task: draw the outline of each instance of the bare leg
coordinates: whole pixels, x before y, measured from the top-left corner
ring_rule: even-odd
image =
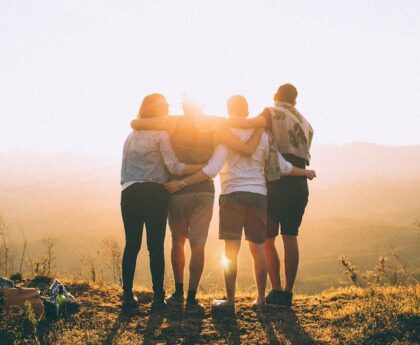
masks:
[[[254,270],[257,287],[257,294],[258,292],[256,303],[261,304],[265,302],[265,294],[267,279],[267,270],[265,258],[264,244],[258,244],[248,240],[250,250],[253,258],[254,264]]]
[[[175,283],[183,283],[184,270],[185,264],[185,258],[184,247],[186,239],[185,237],[180,237],[178,238],[172,238],[171,259]]]
[[[204,261],[205,243],[190,243],[191,253],[191,257],[189,265],[190,274],[189,279],[189,290],[196,291],[202,274],[204,265]]]
[[[237,272],[237,258],[241,244],[241,240],[225,240],[225,256],[228,260],[228,264],[224,269],[225,284],[227,297],[227,302],[230,304],[234,304],[235,300],[235,295]]]
[[[280,267],[280,262],[277,250],[275,246],[275,237],[271,238],[267,238],[264,244],[265,246],[265,252],[268,274],[270,279],[272,290],[281,290]]]
[[[299,261],[299,254],[298,241],[296,236],[282,235],[284,248],[285,273],[286,282],[285,287],[285,291],[292,292],[295,280],[297,273]]]

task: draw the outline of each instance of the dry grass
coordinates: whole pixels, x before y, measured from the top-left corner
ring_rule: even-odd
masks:
[[[45,344],[218,344],[387,344],[420,344],[419,284],[415,287],[375,287],[367,289],[355,288],[345,288],[327,291],[313,296],[296,296],[294,310],[272,309],[263,314],[257,313],[250,308],[254,296],[238,295],[236,320],[211,316],[211,299],[223,297],[220,295],[203,295],[199,296],[207,308],[203,316],[188,314],[181,310],[171,310],[164,314],[150,314],[151,293],[147,291],[137,291],[141,301],[139,309],[130,315],[121,314],[119,297],[121,292],[119,288],[68,282],[67,286],[74,294],[82,306],[80,313],[55,323],[40,325],[38,339]]]

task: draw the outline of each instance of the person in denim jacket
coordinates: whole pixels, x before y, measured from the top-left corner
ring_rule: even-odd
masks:
[[[154,296],[152,304],[152,311],[161,309],[165,307],[165,292],[163,287],[164,275],[164,241],[166,229],[168,206],[168,194],[163,185],[169,180],[169,173],[176,174],[189,174],[201,169],[203,165],[189,165],[178,161],[172,148],[168,134],[164,131],[134,131],[128,137],[124,145],[121,175],[122,194],[121,199],[121,208],[126,240],[122,263],[123,287],[123,308],[128,308],[137,305],[137,299],[133,294],[132,289],[137,257],[141,246],[143,229],[145,224],[147,235],[147,243],[150,259],[150,268],[152,277]],[[138,113],[138,118],[156,118],[168,115],[169,107],[165,97],[160,94],[151,94],[144,98]]]

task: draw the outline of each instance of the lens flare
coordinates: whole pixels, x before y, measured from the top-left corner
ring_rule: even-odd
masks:
[[[230,261],[224,254],[221,259],[221,264],[224,269],[228,268],[229,266]]]

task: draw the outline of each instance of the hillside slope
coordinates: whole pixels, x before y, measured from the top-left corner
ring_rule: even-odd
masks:
[[[171,310],[161,314],[150,314],[151,292],[137,292],[141,303],[137,311],[129,315],[121,315],[119,302],[120,290],[116,287],[104,287],[73,283],[67,285],[82,305],[80,313],[67,319],[43,327],[39,337],[41,343],[52,344],[241,344],[420,344],[420,331],[417,327],[420,323],[419,302],[420,285],[411,288],[395,287],[362,289],[358,288],[342,288],[311,296],[296,296],[294,310],[278,309],[270,309],[264,313],[258,313],[251,309],[252,296],[238,296],[237,319],[219,318],[211,314],[211,299],[220,296],[204,295],[200,296],[206,307],[204,315],[189,314],[180,309]],[[4,337],[2,344],[7,343]]]

